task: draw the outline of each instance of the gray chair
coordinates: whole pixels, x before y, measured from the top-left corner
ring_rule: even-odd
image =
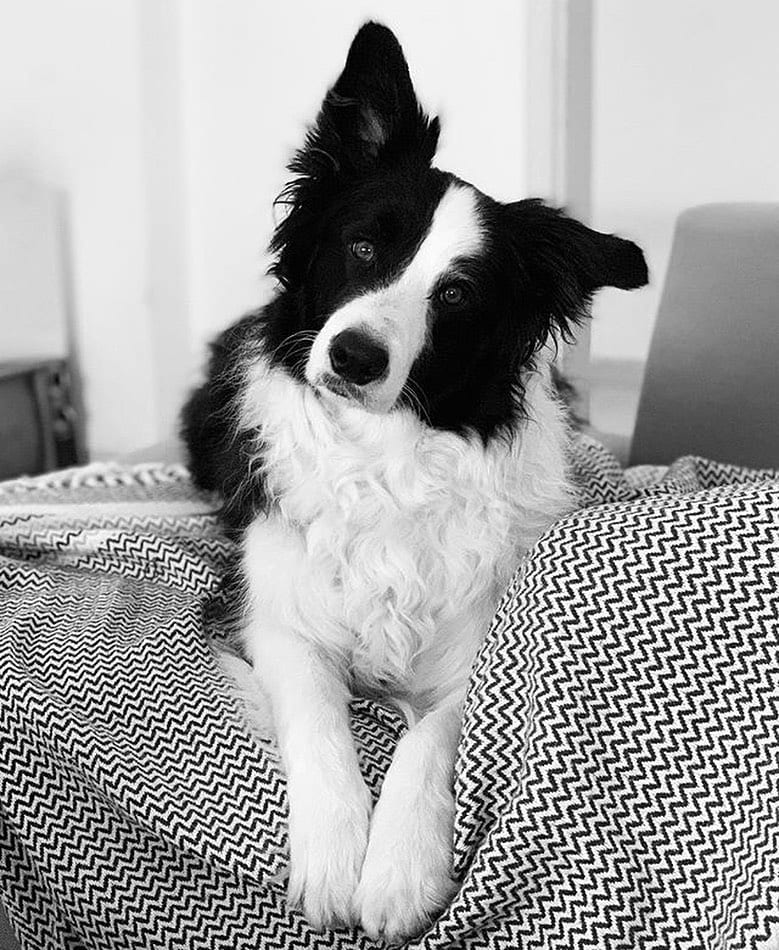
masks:
[[[680,215],[676,226],[671,257],[645,371],[630,455],[630,464],[665,463],[681,455],[692,454],[753,467],[779,467],[779,204],[713,204],[691,208]]]

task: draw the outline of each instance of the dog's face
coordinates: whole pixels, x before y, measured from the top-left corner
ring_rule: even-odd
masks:
[[[453,175],[431,167],[439,132],[438,119],[428,119],[418,104],[403,54],[392,32],[377,24],[366,24],[355,37],[342,74],[326,96],[315,125],[290,167],[299,176],[284,193],[291,210],[277,229],[272,246],[279,256],[273,269],[294,301],[270,342],[277,357],[327,399],[351,401],[375,413],[408,404],[431,425],[452,430],[475,429],[485,438],[521,411],[521,373],[552,332],[564,334],[585,315],[593,292],[604,285],[630,288],[644,285],[647,275],[642,253],[633,243],[596,232],[533,199],[503,205]]]

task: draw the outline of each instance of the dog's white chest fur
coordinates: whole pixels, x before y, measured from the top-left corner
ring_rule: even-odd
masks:
[[[246,533],[244,565],[254,590],[275,622],[282,622],[349,664],[357,689],[420,696],[432,690],[444,694],[449,682],[462,677],[520,555],[570,502],[564,466],[565,428],[559,407],[540,377],[531,380],[528,404],[533,415],[513,440],[493,440],[490,445],[426,427],[409,410],[376,416],[338,399],[323,401],[313,391],[263,363],[254,369],[242,410],[242,425],[257,432],[266,487],[274,503],[269,514],[260,516]]]

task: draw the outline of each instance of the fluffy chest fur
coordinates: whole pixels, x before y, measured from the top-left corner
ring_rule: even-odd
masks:
[[[414,693],[426,689],[420,678],[446,682],[441,666],[466,666],[520,555],[570,503],[564,458],[566,431],[562,413],[541,372],[527,383],[530,418],[509,438],[493,440],[485,447],[481,440],[430,429],[408,410],[376,415],[337,399],[327,399],[261,360],[251,371],[241,410],[241,426],[256,433],[256,465],[271,503],[247,533],[245,568],[255,574],[264,572],[268,585],[279,585],[274,558],[281,534],[296,553],[284,570],[294,569],[294,582],[283,583],[285,620],[350,666],[356,685],[373,692]]]

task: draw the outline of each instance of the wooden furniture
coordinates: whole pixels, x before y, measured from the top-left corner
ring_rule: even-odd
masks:
[[[69,362],[64,359],[26,361],[20,360],[0,363],[0,478],[4,479],[26,474],[30,475],[83,463],[86,459],[84,450],[83,421],[75,407]]]

